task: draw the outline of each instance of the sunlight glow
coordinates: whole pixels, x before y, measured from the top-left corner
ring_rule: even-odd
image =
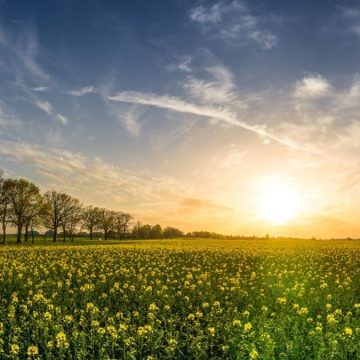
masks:
[[[281,184],[273,186],[273,184],[269,184],[260,191],[258,200],[259,212],[260,217],[265,220],[274,225],[282,225],[295,218],[299,215],[301,210],[302,210],[303,204],[301,193],[292,188],[286,184]]]

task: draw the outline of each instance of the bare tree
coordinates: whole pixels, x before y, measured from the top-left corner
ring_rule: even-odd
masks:
[[[99,212],[99,229],[103,231],[104,233],[104,239],[107,240],[109,235],[109,232],[114,229],[116,213],[113,211],[107,210],[109,209],[101,208]]]
[[[6,240],[6,232],[7,226],[10,220],[10,207],[9,188],[10,190],[9,184],[9,180],[7,179],[2,178],[1,173],[0,176],[0,221],[2,225],[2,244],[5,244]]]
[[[120,240],[121,239],[125,239],[128,228],[132,219],[132,217],[130,214],[121,212],[117,212],[119,213],[116,213],[115,224],[116,229],[119,235]]]
[[[67,216],[71,216],[70,215],[72,211],[80,206],[80,204],[78,200],[65,193],[61,193],[54,191],[49,191],[44,194],[44,205],[45,209],[44,222],[43,220],[45,226],[53,231],[53,242],[57,242],[57,237],[58,229],[61,225],[65,228],[64,235],[65,236]]]
[[[65,242],[66,236],[67,231],[72,241],[74,240],[74,236],[76,228],[79,224],[81,220],[82,216],[82,205],[78,199],[71,197],[70,197],[66,203],[65,205],[66,205],[64,209],[64,214],[62,222],[63,231],[64,237],[63,239]]]
[[[63,240],[65,243],[66,237],[67,230],[73,239],[73,234],[78,223],[80,222],[82,205],[79,200],[67,194],[61,194],[62,204],[62,214],[60,222],[63,230]]]
[[[29,232],[29,228],[31,228],[32,234],[32,242],[34,242],[34,238],[33,233],[35,225],[39,225],[39,219],[40,215],[44,213],[44,202],[43,198],[40,194],[37,201],[29,205],[24,226],[25,228],[25,242],[28,242]]]
[[[83,210],[82,217],[82,223],[83,227],[89,231],[90,239],[91,241],[93,238],[93,233],[99,223],[100,209],[97,207],[89,206]]]
[[[35,206],[41,201],[41,197],[39,189],[36,185],[29,181],[24,179],[9,179],[9,199],[11,207],[11,221],[17,228],[17,243],[21,243],[21,239],[22,231],[27,222],[33,208]]]

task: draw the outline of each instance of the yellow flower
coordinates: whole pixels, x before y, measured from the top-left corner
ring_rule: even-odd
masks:
[[[249,354],[249,359],[257,359],[259,354],[258,353],[254,348]]]
[[[327,317],[327,322],[331,325],[333,325],[337,323],[337,320],[336,320],[334,315],[333,314],[329,314]]]
[[[348,327],[345,327],[344,332],[347,336],[352,336],[353,332],[352,328]]]
[[[208,331],[212,337],[213,336],[215,335],[215,328],[213,327],[208,327]]]
[[[67,338],[65,333],[61,332],[56,335],[56,346],[59,348],[67,348],[69,344],[67,342]]]
[[[244,330],[247,332],[251,330],[252,328],[252,324],[249,322],[244,325]]]
[[[12,344],[10,347],[10,353],[14,355],[18,354],[20,350],[20,348],[18,344]]]
[[[308,314],[308,309],[306,307],[302,307],[298,312],[299,316],[300,315]]]
[[[73,316],[69,315],[66,315],[65,318],[65,322],[69,324],[70,323],[73,321]]]
[[[154,311],[158,310],[159,309],[155,303],[153,303],[149,305],[149,310],[153,312]]]
[[[277,303],[281,305],[283,305],[287,303],[287,299],[284,297],[278,297],[277,299]]]
[[[237,327],[241,325],[241,321],[237,319],[236,318],[233,322],[233,326],[237,326]]]
[[[50,321],[52,318],[52,314],[49,312],[45,312],[44,315],[44,319],[48,321]]]
[[[33,345],[32,345],[28,347],[27,351],[27,355],[30,356],[35,356],[39,354],[38,347]]]

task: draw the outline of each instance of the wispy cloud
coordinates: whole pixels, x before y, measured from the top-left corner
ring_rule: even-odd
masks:
[[[295,97],[306,99],[317,98],[323,97],[329,95],[331,91],[331,85],[327,79],[320,75],[310,75],[305,77],[301,80],[296,83],[294,94]]]
[[[233,80],[233,74],[228,69],[223,66],[219,65],[205,68],[205,71],[210,75],[211,79],[207,80],[200,79],[194,76],[188,76],[183,86],[187,93],[193,98],[204,103],[225,104],[233,101],[236,97],[235,91],[236,89]]]
[[[64,191],[75,196],[84,202],[117,210],[128,211],[142,220],[154,223],[159,222],[164,225],[191,226],[194,219],[208,221],[209,217],[218,222],[219,212],[231,213],[231,209],[204,198],[199,198],[194,195],[188,186],[164,175],[155,175],[139,170],[134,172],[112,164],[98,157],[90,158],[81,153],[73,152],[59,148],[45,148],[39,145],[13,141],[1,141],[0,146],[1,157],[21,164],[25,163],[33,170],[43,191],[53,188],[59,191]],[[178,216],[185,211],[192,214],[192,218],[187,220]],[[165,214],[163,209],[167,209]]]
[[[153,106],[159,108],[206,117],[219,120],[233,126],[239,127],[255,133],[261,136],[264,136],[277,142],[290,147],[305,150],[290,140],[281,138],[268,131],[264,125],[252,125],[238,119],[238,116],[227,108],[197,105],[183,100],[179,98],[165,95],[161,96],[154,94],[150,94],[132,91],[123,91],[114,96],[110,96],[108,100],[144,105]]]
[[[75,96],[83,96],[87,94],[94,93],[96,93],[96,91],[95,87],[91,86],[87,86],[76,90],[72,90],[67,92],[67,94]]]
[[[125,112],[119,112],[117,116],[120,123],[122,123],[126,128],[131,135],[137,137],[139,136],[141,127],[136,113],[136,108],[131,108],[133,109],[128,110]]]
[[[32,88],[33,91],[38,92],[47,92],[51,89],[49,87],[45,86],[38,86],[40,87],[36,87]]]
[[[64,125],[66,125],[68,122],[68,118],[65,116],[59,113],[55,113],[53,107],[51,103],[47,101],[37,101],[35,104],[35,105],[47,114],[57,121]]]
[[[57,114],[56,117],[58,120],[59,121],[64,125],[68,124],[69,121],[67,117],[61,114]]]
[[[45,101],[37,101],[36,104],[36,106],[42,110],[49,115],[52,115],[53,113],[53,108],[51,104],[49,102]]]
[[[346,22],[346,26],[349,31],[358,36],[360,36],[360,9],[355,7],[349,7],[345,6],[343,7],[339,7],[342,12],[343,17]]]
[[[191,62],[193,61],[193,57],[189,56],[182,56],[179,61],[178,61],[167,66],[167,69],[171,70],[175,70],[189,73],[192,71],[191,66]]]
[[[227,41],[233,45],[241,46],[247,43],[254,42],[264,49],[270,49],[278,45],[278,37],[264,26],[264,19],[260,16],[253,15],[248,6],[244,1],[238,0],[228,1],[222,0],[210,6],[202,4],[191,9],[189,13],[189,17],[191,21],[199,25],[202,31],[212,36],[219,37]]]

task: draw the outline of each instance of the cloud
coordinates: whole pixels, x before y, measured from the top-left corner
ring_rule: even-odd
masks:
[[[51,103],[47,101],[38,101],[34,104],[43,111],[50,116],[55,120],[59,122],[64,125],[66,125],[68,122],[68,118],[65,116],[61,114],[57,113],[55,113],[53,107]]]
[[[219,65],[205,68],[205,70],[210,76],[212,80],[207,80],[199,79],[194,76],[188,76],[183,86],[186,91],[191,97],[204,103],[223,104],[234,100],[236,96],[235,90],[236,90],[233,80],[233,74],[228,69],[223,66]]]
[[[288,139],[284,139],[280,138],[268,131],[264,125],[252,125],[238,119],[238,116],[227,108],[210,106],[202,106],[187,102],[179,98],[165,95],[161,96],[155,94],[151,94],[132,91],[124,91],[113,96],[109,96],[108,99],[114,101],[123,102],[142,105],[146,105],[173,111],[206,117],[219,120],[229,125],[239,127],[255,133],[260,136],[265,137],[292,148],[300,149],[305,151],[308,149],[303,149],[302,147]]]
[[[53,111],[53,107],[52,106],[49,102],[45,101],[37,101],[36,104],[36,106],[42,110],[49,115],[52,115]]]
[[[129,133],[133,136],[138,137],[140,133],[140,129],[141,127],[137,117],[135,113],[135,109],[131,109],[124,114],[119,114],[118,117],[119,121],[124,124]]]
[[[96,89],[92,86],[86,86],[88,87],[83,87],[77,90],[71,90],[66,93],[74,96],[83,96],[87,94],[94,93],[96,93]]]
[[[326,79],[320,75],[311,75],[306,77],[305,77],[300,81],[297,82],[295,87],[294,96],[298,98],[306,99],[319,98],[330,95],[331,90],[331,86],[327,79]]]
[[[39,145],[22,142],[3,140],[0,144],[0,152],[2,159],[21,164],[26,164],[27,168],[32,169],[35,175],[29,177],[30,179],[35,176],[43,191],[53,189],[66,192],[78,198],[83,202],[116,210],[128,211],[143,221],[183,227],[192,227],[201,220],[206,224],[209,218],[218,221],[219,213],[223,211],[229,215],[230,209],[206,199],[200,199],[192,194],[191,187],[181,183],[168,176],[151,174],[141,170],[131,171],[107,162],[99,157],[87,157],[81,153],[58,148],[47,148]],[[185,211],[191,212],[191,217],[186,218],[178,216]]]
[[[179,212],[184,215],[185,214],[190,214],[194,212],[202,211],[223,213],[225,212],[232,213],[233,209],[228,207],[217,204],[211,201],[201,199],[193,198],[184,198],[181,202],[181,208]]]
[[[10,128],[15,128],[20,129],[22,124],[21,123],[20,121],[10,114],[6,113],[3,109],[4,108],[0,107],[0,135],[2,134],[2,130]]]
[[[69,122],[67,117],[61,114],[57,114],[56,117],[58,120],[59,121],[64,125],[68,124],[68,122]]]
[[[182,56],[179,61],[178,61],[167,66],[167,69],[171,71],[179,71],[188,73],[192,72],[192,70],[190,66],[192,61],[193,61],[193,57],[189,56]]]
[[[211,6],[201,5],[195,7],[190,10],[189,15],[190,20],[198,25],[203,32],[213,37],[222,39],[235,46],[241,46],[248,43],[253,42],[257,43],[262,49],[271,49],[278,45],[278,37],[269,30],[264,27],[265,18],[251,13],[247,5],[244,1],[238,0],[228,1],[222,0]]]
[[[342,13],[343,16],[346,21],[346,25],[349,31],[358,36],[360,36],[360,9],[356,8],[346,7],[338,7],[341,9]]]
[[[32,88],[33,91],[38,92],[47,92],[51,89],[49,87],[45,86],[38,86],[40,87],[36,87]]]

